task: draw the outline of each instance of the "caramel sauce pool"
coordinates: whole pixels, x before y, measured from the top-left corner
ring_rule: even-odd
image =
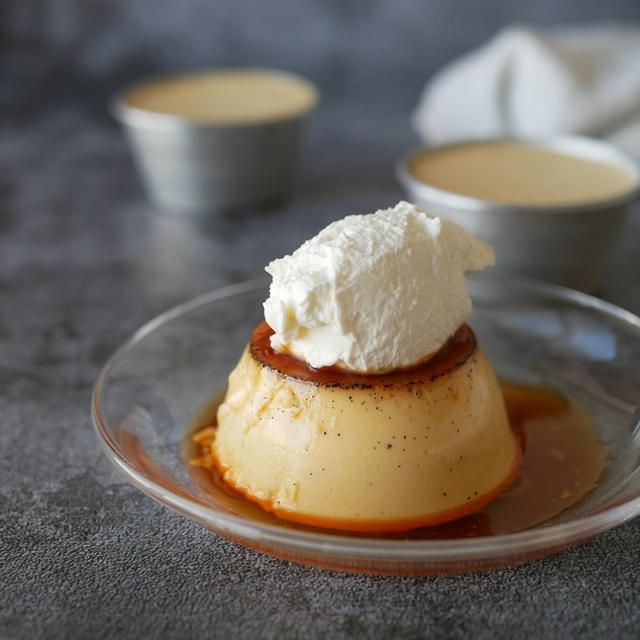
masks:
[[[520,440],[523,451],[523,463],[515,483],[491,503],[476,513],[442,525],[394,533],[352,533],[340,531],[340,535],[350,535],[379,538],[420,540],[464,538],[512,533],[538,525],[552,518],[578,502],[596,486],[605,464],[605,451],[587,414],[558,392],[546,386],[520,385],[502,382],[501,386],[512,427]],[[215,434],[217,408],[222,401],[224,394],[217,394],[197,412],[183,441],[183,457],[196,484],[205,492],[208,501],[220,508],[248,519],[301,530],[335,532],[306,526],[283,520],[263,510],[226,485],[217,470],[208,464],[208,448]]]

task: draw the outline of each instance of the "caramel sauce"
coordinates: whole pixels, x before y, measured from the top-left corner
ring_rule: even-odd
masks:
[[[361,387],[366,388],[416,384],[434,380],[449,373],[466,362],[476,348],[475,335],[469,325],[463,324],[438,352],[415,366],[405,369],[397,369],[388,373],[376,374],[363,374],[346,371],[334,366],[319,368],[313,368],[304,361],[291,354],[277,352],[270,346],[270,338],[274,333],[273,329],[265,322],[261,322],[253,332],[250,341],[250,351],[255,360],[262,366],[266,366],[284,375],[322,386],[333,386],[343,388]]]
[[[511,533],[535,526],[547,521],[580,502],[583,497],[596,486],[605,464],[605,451],[587,414],[557,391],[545,386],[520,385],[502,381],[501,385],[510,421],[523,449],[523,462],[516,481],[495,500],[477,512],[446,524],[396,533],[352,533],[341,531],[341,535],[395,539],[425,540],[466,538]],[[196,484],[204,493],[203,501],[250,520],[301,530],[337,533],[331,530],[310,527],[283,520],[263,510],[226,485],[218,472],[209,462],[209,446],[215,436],[216,413],[224,395],[218,393],[197,413],[183,442],[183,457]],[[349,385],[355,382],[343,380]]]

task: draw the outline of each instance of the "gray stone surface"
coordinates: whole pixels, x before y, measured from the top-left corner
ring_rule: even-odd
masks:
[[[0,148],[0,638],[373,637],[519,638],[524,637],[640,637],[640,520],[633,521],[566,552],[522,566],[478,574],[412,579],[350,575],[294,565],[252,552],[216,536],[143,496],[123,479],[101,453],[90,424],[89,401],[93,381],[106,358],[134,329],[158,312],[207,290],[257,275],[268,260],[290,250],[334,218],[394,203],[401,195],[390,170],[398,154],[414,142],[407,117],[426,76],[451,55],[477,43],[507,20],[640,20],[640,6],[632,0],[609,3],[556,2],[463,4],[452,2],[212,2],[19,1],[2,3],[0,19],[3,29]],[[116,86],[142,72],[231,63],[271,64],[296,69],[316,79],[326,97],[312,124],[292,199],[267,211],[197,223],[162,217],[146,202],[120,132],[106,115],[106,99]],[[630,221],[601,296],[640,314],[639,212]]]

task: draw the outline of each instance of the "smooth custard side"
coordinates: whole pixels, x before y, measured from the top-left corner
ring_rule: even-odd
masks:
[[[212,453],[226,483],[278,516],[303,523],[340,529],[370,531],[399,530],[438,524],[471,513],[490,501],[515,478],[520,459],[520,450],[510,427],[498,383],[483,353],[477,347],[465,361],[436,379],[395,385],[345,388],[333,385],[320,385],[288,376],[259,362],[247,348],[229,379],[228,393],[218,412],[218,426]]]

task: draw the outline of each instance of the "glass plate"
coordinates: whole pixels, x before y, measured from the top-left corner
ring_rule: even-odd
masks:
[[[513,381],[551,384],[590,412],[607,453],[607,464],[598,486],[574,506],[542,525],[506,535],[440,540],[387,539],[314,530],[282,521],[269,514],[249,518],[223,490],[212,494],[195,481],[181,454],[183,439],[196,411],[224,386],[252,330],[261,319],[268,286],[263,280],[243,283],[206,294],[162,314],[142,327],[109,360],[96,381],[92,402],[92,414],[97,434],[108,457],[130,482],[155,499],[221,535],[253,549],[298,562],[346,570],[398,574],[419,574],[476,570],[515,563],[554,553],[628,520],[640,513],[640,431],[637,405],[640,392],[640,319],[617,307],[575,291],[498,274],[471,277],[469,284],[475,307],[470,322],[499,376]]]

